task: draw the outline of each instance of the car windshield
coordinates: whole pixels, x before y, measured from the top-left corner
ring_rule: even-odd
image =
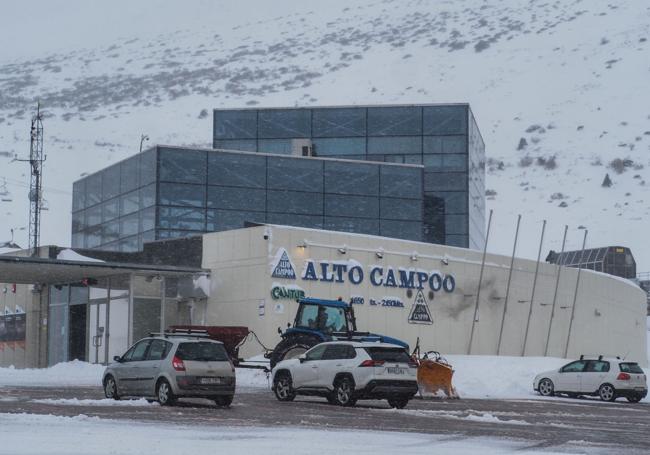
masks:
[[[184,361],[228,361],[228,356],[223,346],[219,343],[207,342],[194,342],[190,343],[180,343],[175,355]]]
[[[317,330],[327,333],[347,331],[347,325],[346,316],[344,308],[338,307],[333,307],[321,305],[313,305],[307,304],[302,306],[296,322],[296,326]]]
[[[636,363],[620,363],[619,365],[621,373],[622,372],[637,374],[642,374],[644,373],[640,366]]]
[[[365,348],[366,352],[370,355],[371,359],[377,361],[393,362],[404,363],[409,363],[411,360],[409,355],[403,348],[370,347]]]

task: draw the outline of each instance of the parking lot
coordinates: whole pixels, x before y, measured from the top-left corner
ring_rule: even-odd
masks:
[[[361,401],[353,409],[334,406],[321,399],[299,397],[292,403],[279,403],[270,391],[256,388],[240,388],[231,408],[219,408],[204,400],[184,400],[174,407],[161,407],[157,403],[135,402],[116,403],[105,400],[99,388],[0,387],[0,413],[23,413],[73,416],[81,414],[113,419],[200,425],[273,427],[280,426],[327,429],[353,429],[430,433],[452,438],[477,437],[499,437],[526,441],[528,448],[565,450],[589,447],[628,453],[646,453],[650,447],[650,406],[646,404],[632,404],[622,401],[611,404],[589,399],[499,400],[412,400],[405,410],[389,409],[385,401]]]

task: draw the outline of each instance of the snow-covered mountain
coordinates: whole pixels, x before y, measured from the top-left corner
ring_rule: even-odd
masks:
[[[619,244],[633,248],[639,271],[650,270],[650,216],[650,3],[646,0],[609,1],[593,0],[486,0],[374,0],[313,2],[252,0],[239,2],[196,0],[177,2],[158,0],[91,2],[83,0],[38,0],[26,5],[2,0],[0,23],[0,42],[5,43],[0,54],[0,240],[10,239],[10,228],[17,228],[16,242],[25,246],[28,209],[26,195],[29,178],[27,164],[12,160],[15,154],[24,159],[29,151],[29,121],[38,98],[45,108],[45,198],[50,208],[43,216],[42,243],[69,244],[72,180],[137,152],[141,133],[149,134],[152,143],[210,146],[212,107],[406,103],[470,102],[487,146],[488,207],[495,209],[489,250],[510,255],[517,213],[523,215],[518,255],[536,257],[542,218],[549,220],[544,251],[560,248],[564,223],[570,227],[566,248],[579,249],[584,226],[589,230],[588,246]],[[612,187],[601,186],[607,173]]]

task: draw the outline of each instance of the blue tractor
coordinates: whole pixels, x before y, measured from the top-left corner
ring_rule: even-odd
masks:
[[[402,346],[408,350],[409,346],[404,342],[391,337],[364,332],[358,332],[356,326],[356,320],[353,306],[341,300],[326,300],[310,298],[303,298],[298,300],[299,306],[293,326],[288,328],[283,332],[279,329],[282,339],[273,350],[267,354],[272,369],[281,360],[297,357],[317,344],[328,341],[343,340],[386,342]]]

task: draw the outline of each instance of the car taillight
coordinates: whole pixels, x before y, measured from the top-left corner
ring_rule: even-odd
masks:
[[[174,356],[172,360],[172,364],[173,368],[177,371],[186,371],[186,369],[183,360],[176,356]]]
[[[630,374],[622,372],[617,376],[617,380],[630,380],[631,378]]]
[[[376,367],[381,366],[386,362],[379,360],[374,360],[368,359],[370,360],[365,360],[358,366],[361,367]]]

